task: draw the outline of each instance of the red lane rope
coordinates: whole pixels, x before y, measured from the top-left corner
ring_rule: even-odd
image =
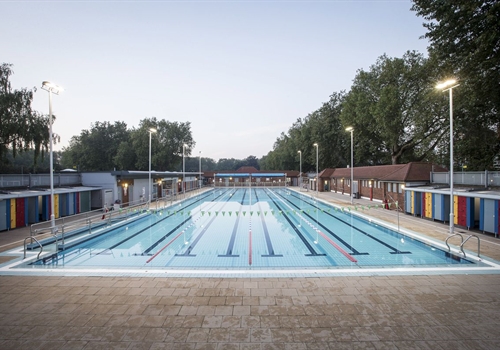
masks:
[[[322,236],[341,253],[351,261],[357,263],[357,260],[354,258],[339,246],[328,237],[320,231],[318,231]]]
[[[252,265],[252,233],[253,232],[249,231],[249,265]]]
[[[151,261],[158,255],[166,248],[178,238],[183,232],[184,231],[182,231],[168,243],[163,247],[149,259],[145,262],[148,263]]]

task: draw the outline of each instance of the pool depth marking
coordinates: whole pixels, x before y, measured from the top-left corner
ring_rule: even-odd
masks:
[[[347,222],[335,216],[330,213],[322,211],[324,213],[337,220],[354,229],[364,235],[370,238],[392,250],[393,251],[388,253],[391,254],[413,254],[409,251],[402,251],[396,248],[364,231],[358,228],[353,226]],[[312,203],[306,201],[307,203],[318,210],[322,210],[321,209]],[[299,199],[303,200],[295,195],[293,195],[294,197]],[[288,201],[293,204],[292,202],[287,199],[287,201]],[[324,227],[323,225],[320,226]]]

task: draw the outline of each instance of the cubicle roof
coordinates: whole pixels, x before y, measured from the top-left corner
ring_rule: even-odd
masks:
[[[226,178],[231,177],[251,177],[249,176],[256,177],[283,177],[287,175],[284,173],[251,173],[253,174],[247,173],[217,173],[213,176],[218,177]]]

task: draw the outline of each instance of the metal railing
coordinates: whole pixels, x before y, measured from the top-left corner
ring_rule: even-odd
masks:
[[[454,184],[461,185],[482,186],[486,187],[491,186],[500,186],[500,171],[469,172],[459,172],[454,172],[453,180]],[[449,184],[450,180],[450,176],[449,172],[431,172],[430,177],[431,183]]]
[[[260,182],[252,182],[251,181],[250,186],[248,182],[227,182],[229,183],[221,182],[216,182],[214,187],[229,188],[235,188],[262,187],[289,187],[290,185],[284,182],[266,182],[262,181]]]
[[[57,221],[55,226],[52,226],[50,221],[31,225],[30,234],[24,241],[26,251],[26,240],[31,239],[35,240],[43,251],[43,246],[40,241],[34,237],[39,237],[42,239],[50,238],[51,236],[55,238],[55,248],[58,252],[59,244],[59,239],[63,247],[65,243],[65,237],[68,232],[80,231],[83,232],[93,233],[93,229],[108,226],[113,222],[127,219],[134,215],[146,212],[150,207],[149,202],[137,202],[135,203],[125,203],[124,207],[118,209],[110,210],[106,208],[67,217],[63,220]]]

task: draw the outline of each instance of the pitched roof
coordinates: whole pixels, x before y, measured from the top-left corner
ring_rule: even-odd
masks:
[[[330,178],[333,174],[335,170],[334,168],[327,168],[325,169],[319,173],[319,178]]]
[[[259,172],[259,170],[252,166],[243,166],[239,168],[234,172],[239,173],[255,173]]]
[[[374,179],[384,181],[430,181],[430,172],[434,170],[436,172],[448,171],[440,166],[434,165],[430,163],[416,162],[412,162],[407,164],[385,165],[377,166],[355,167],[353,169],[353,175],[355,179]],[[349,168],[344,168],[340,169],[335,169],[335,170],[332,176],[338,178],[343,177],[347,178],[350,177],[351,169]]]

